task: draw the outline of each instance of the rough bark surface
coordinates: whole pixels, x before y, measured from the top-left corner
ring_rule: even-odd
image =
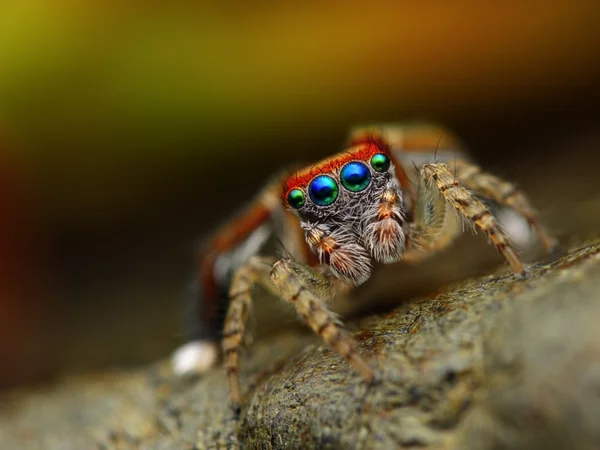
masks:
[[[10,449],[83,449],[324,448],[344,448],[543,449],[589,449],[600,447],[600,308],[600,244],[587,244],[552,262],[534,265],[529,279],[503,274],[468,280],[398,307],[389,313],[370,316],[353,325],[362,352],[380,371],[382,382],[370,387],[330,349],[319,346],[311,335],[288,332],[250,347],[243,361],[242,380],[245,405],[237,421],[228,407],[226,380],[220,367],[199,378],[175,378],[163,362],[141,370],[67,379],[57,386],[11,393],[3,399],[0,420],[0,447]]]

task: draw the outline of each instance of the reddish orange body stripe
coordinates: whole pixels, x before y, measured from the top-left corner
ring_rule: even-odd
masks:
[[[217,257],[222,253],[231,249],[249,236],[255,229],[268,220],[271,216],[271,211],[263,205],[251,207],[246,214],[241,217],[215,236],[211,241],[207,252],[203,253],[199,266],[200,267],[199,278],[200,285],[204,288],[203,315],[203,320],[207,323],[215,323],[215,316],[218,310],[218,289],[216,281],[214,278],[214,265]]]
[[[368,162],[372,156],[378,153],[386,153],[389,157],[389,152],[386,146],[379,140],[370,139],[368,142],[356,146],[344,152],[325,159],[316,164],[296,173],[289,177],[284,183],[283,195],[285,199],[290,191],[295,188],[305,189],[309,182],[318,175],[330,173],[340,168],[348,162],[357,160]]]

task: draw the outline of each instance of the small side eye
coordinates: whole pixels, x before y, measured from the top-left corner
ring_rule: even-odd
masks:
[[[331,176],[325,175],[319,175],[311,181],[308,188],[309,196],[314,203],[319,206],[328,206],[334,203],[338,197],[339,193],[339,188],[337,183]]]
[[[305,193],[300,189],[291,189],[287,196],[287,201],[290,206],[295,209],[300,209],[305,203]]]
[[[384,172],[388,170],[390,166],[390,160],[388,156],[382,153],[378,153],[373,156],[370,161],[371,165],[375,171],[380,172]]]
[[[352,192],[360,192],[367,188],[370,183],[371,177],[371,173],[368,167],[364,163],[358,162],[350,162],[341,169],[340,176],[341,184],[347,189]]]

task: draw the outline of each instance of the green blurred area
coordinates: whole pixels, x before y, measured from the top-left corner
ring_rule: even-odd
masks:
[[[595,1],[544,1],[497,4],[481,2],[286,3],[274,2],[146,3],[130,1],[14,0],[0,4],[0,123],[9,137],[7,147],[26,195],[27,212],[18,216],[33,230],[20,241],[30,258],[30,272],[41,273],[38,293],[23,305],[31,311],[31,343],[18,341],[23,365],[31,365],[18,379],[39,371],[54,371],[70,365],[89,367],[150,359],[171,349],[179,340],[177,299],[192,269],[194,241],[242,204],[275,169],[294,160],[309,161],[340,149],[348,128],[358,123],[426,118],[439,121],[457,131],[480,161],[527,180],[528,172],[506,169],[517,166],[533,168],[563,151],[581,130],[595,130],[598,123],[598,81],[600,74],[599,2]],[[42,363],[35,361],[40,349],[50,341],[57,351]],[[540,203],[554,205],[540,186]],[[580,176],[581,192],[590,179]],[[548,182],[537,169],[539,183]]]
[[[146,5],[131,2],[36,1],[6,3],[0,16],[0,96],[7,120],[21,135],[45,192],[43,203],[54,220],[61,221],[77,212],[73,220],[97,220],[135,208],[159,173],[171,179],[183,167],[208,159],[222,165],[232,156],[246,158],[279,151],[299,133],[314,138],[325,128],[337,133],[358,121],[423,116],[463,122],[478,116],[483,111],[507,113],[517,100],[524,108],[549,96],[576,95],[576,88],[594,83],[598,76],[597,2],[526,2],[520,6],[471,3],[420,5],[401,2],[373,4],[291,4],[230,2],[194,5],[186,2]],[[86,196],[72,195],[72,190],[85,190]]]

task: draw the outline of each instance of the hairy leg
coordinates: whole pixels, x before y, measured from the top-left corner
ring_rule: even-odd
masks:
[[[409,226],[407,237],[407,247],[402,259],[407,262],[414,263],[426,258],[448,246],[462,230],[461,221],[453,208],[436,189],[432,189],[424,176],[419,176],[413,222]]]
[[[251,291],[255,285],[261,285],[272,291],[276,291],[270,281],[269,274],[275,259],[267,257],[253,257],[236,271],[233,277],[230,289],[230,302],[225,321],[222,339],[222,346],[230,392],[230,400],[235,410],[239,409],[241,399],[238,374],[239,368],[239,351],[242,344],[247,321],[252,302]]]
[[[280,237],[286,248],[290,249],[299,259],[304,259],[309,252],[295,218],[281,207],[280,195],[282,179],[285,173],[277,175],[260,191],[246,208],[223,225],[208,241],[200,254],[198,272],[192,287],[184,299],[185,320],[188,324],[190,341],[176,350],[172,358],[174,373],[181,374],[192,372],[200,373],[210,369],[219,358],[219,342],[223,327],[223,319],[228,307],[230,281],[236,269],[248,259],[258,254],[266,241],[276,233],[282,233]]]
[[[299,314],[312,329],[328,344],[351,363],[365,378],[372,380],[375,376],[373,371],[363,359],[357,354],[355,342],[342,328],[335,315],[326,308],[323,299],[331,297],[344,287],[338,285],[339,281],[331,275],[320,272],[290,258],[284,258],[272,264],[273,259],[254,257],[237,271],[233,279],[230,292],[230,305],[226,319],[222,344],[225,357],[225,364],[230,390],[230,400],[234,409],[239,410],[241,399],[239,383],[239,353],[251,304],[251,289],[256,283],[266,287],[279,297],[293,304]]]
[[[541,223],[537,212],[525,194],[521,191],[513,184],[491,174],[485,172],[478,166],[469,162],[461,160],[455,161],[455,171],[457,177],[464,186],[502,205],[511,207],[526,219],[529,225],[535,232],[538,236],[542,244],[547,250],[552,251],[556,249],[558,245],[557,241],[546,229]]]
[[[226,309],[229,279],[237,267],[250,257],[257,254],[265,241],[272,232],[274,216],[281,210],[280,193],[281,180],[286,174],[278,174],[262,189],[258,192],[253,200],[238,214],[225,223],[209,240],[199,258],[198,283],[203,294],[201,301],[201,314],[198,320],[204,328],[212,331],[212,339],[218,339],[218,334],[221,330],[222,323],[219,316],[219,311]]]
[[[347,287],[340,285],[337,278],[321,273],[290,258],[283,258],[274,264],[270,274],[272,280],[283,299],[293,304],[300,315],[316,334],[320,336],[324,342],[331,346],[343,357],[365,378],[371,381],[375,379],[375,372],[357,352],[355,340],[343,329],[339,320],[326,306],[323,300],[317,296],[314,292],[337,292]]]
[[[462,186],[446,164],[442,163],[424,164],[421,174],[422,179],[420,184],[419,199],[422,216],[409,231],[409,241],[415,243],[415,247],[424,246],[423,251],[432,250],[426,242],[431,241],[436,243],[434,249],[440,248],[439,242],[447,243],[451,240],[443,238],[446,233],[444,224],[453,209],[466,221],[486,233],[492,243],[506,259],[515,273],[525,274],[525,266],[513,248],[507,236],[491,213],[475,196]]]

